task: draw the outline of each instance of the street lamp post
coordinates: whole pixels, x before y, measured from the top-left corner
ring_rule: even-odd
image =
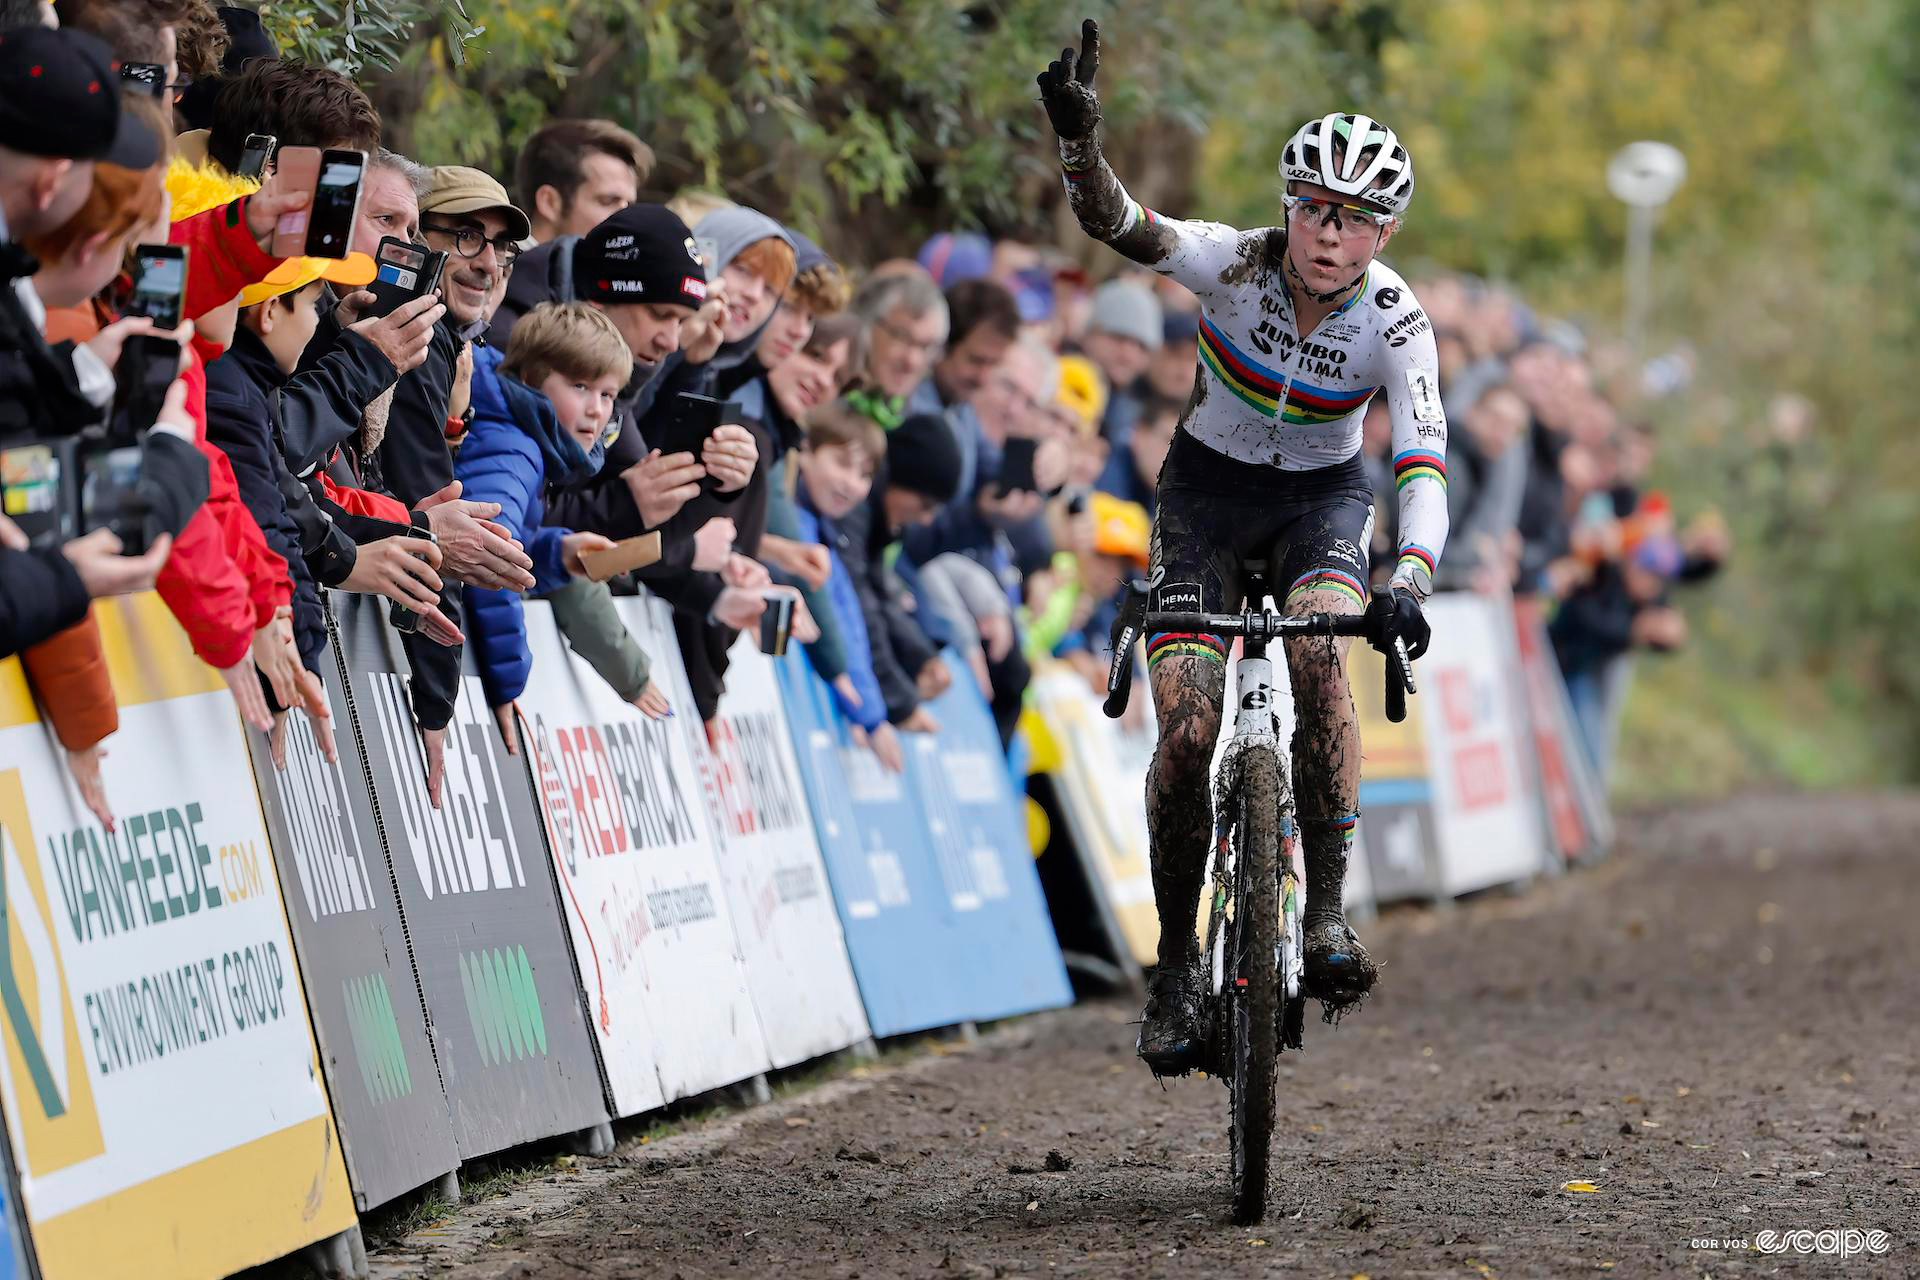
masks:
[[[1628,206],[1623,332],[1637,363],[1643,353],[1645,329],[1650,307],[1650,282],[1653,233],[1660,209],[1686,179],[1686,157],[1673,146],[1657,141],[1637,141],[1618,150],[1608,164],[1607,181],[1610,192]]]

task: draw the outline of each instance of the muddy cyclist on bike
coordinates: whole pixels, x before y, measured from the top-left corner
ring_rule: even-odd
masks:
[[[1086,233],[1194,292],[1202,303],[1197,381],[1159,478],[1150,575],[1154,610],[1225,613],[1240,608],[1245,564],[1264,561],[1285,613],[1370,614],[1376,645],[1401,637],[1417,659],[1430,637],[1422,610],[1448,529],[1444,419],[1432,329],[1402,277],[1374,259],[1393,234],[1414,190],[1411,159],[1392,131],[1363,115],[1331,114],[1302,125],[1281,151],[1284,224],[1250,231],[1163,216],[1131,199],[1102,156],[1098,131],[1099,29],[1089,19],[1078,58],[1069,48],[1038,77],[1041,100],[1058,138],[1070,206]],[[1160,942],[1138,1049],[1156,1073],[1192,1068],[1201,1044],[1198,1008],[1203,992],[1195,918],[1213,827],[1209,770],[1221,723],[1226,643],[1212,634],[1154,634],[1146,648],[1160,735],[1146,785]],[[1374,986],[1376,967],[1343,916],[1343,883],[1356,830],[1360,743],[1344,662],[1348,640],[1289,640],[1287,648],[1296,716],[1292,766],[1306,867],[1305,986],[1331,1016],[1352,1008]],[[1399,511],[1398,557],[1387,589],[1373,596],[1368,585],[1373,495],[1359,456],[1365,405],[1381,392],[1390,411]]]

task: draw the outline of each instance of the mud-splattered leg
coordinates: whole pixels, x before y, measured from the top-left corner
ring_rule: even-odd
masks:
[[[1345,669],[1350,639],[1290,641],[1287,646],[1296,717],[1292,748],[1296,804],[1306,863],[1307,894],[1303,925],[1308,936],[1309,984],[1325,1000],[1336,985],[1362,995],[1374,978],[1372,962],[1345,925],[1343,891],[1357,818],[1357,795],[1361,761],[1357,717]],[[1357,602],[1342,592],[1313,590],[1288,600],[1287,613],[1298,614],[1321,612],[1342,615],[1360,612]],[[1337,971],[1315,972],[1329,949],[1339,956]]]
[[[1222,717],[1224,663],[1210,658],[1180,656],[1166,658],[1154,666],[1151,677],[1159,728],[1158,743],[1147,778],[1147,807],[1151,845],[1151,863],[1160,929],[1159,960],[1164,967],[1191,960],[1198,955],[1197,922],[1199,896],[1212,834],[1211,765]]]

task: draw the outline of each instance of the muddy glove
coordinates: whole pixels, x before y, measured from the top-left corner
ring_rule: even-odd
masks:
[[[1093,86],[1099,63],[1099,36],[1097,22],[1087,18],[1082,24],[1083,45],[1077,60],[1071,47],[1063,49],[1061,56],[1037,77],[1042,102],[1054,131],[1063,140],[1079,140],[1091,136],[1100,119],[1099,104]]]
[[[1410,591],[1397,587],[1374,595],[1368,606],[1366,639],[1376,648],[1385,653],[1396,637],[1405,639],[1409,661],[1416,660],[1425,654],[1429,645],[1431,629],[1418,602]]]

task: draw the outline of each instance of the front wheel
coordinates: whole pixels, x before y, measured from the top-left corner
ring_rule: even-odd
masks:
[[[1235,1224],[1250,1225],[1263,1219],[1268,1196],[1269,1150],[1275,1118],[1279,988],[1278,964],[1280,779],[1277,758],[1268,750],[1248,751],[1240,778],[1235,843],[1234,909],[1228,951],[1232,1067],[1230,1085]]]

